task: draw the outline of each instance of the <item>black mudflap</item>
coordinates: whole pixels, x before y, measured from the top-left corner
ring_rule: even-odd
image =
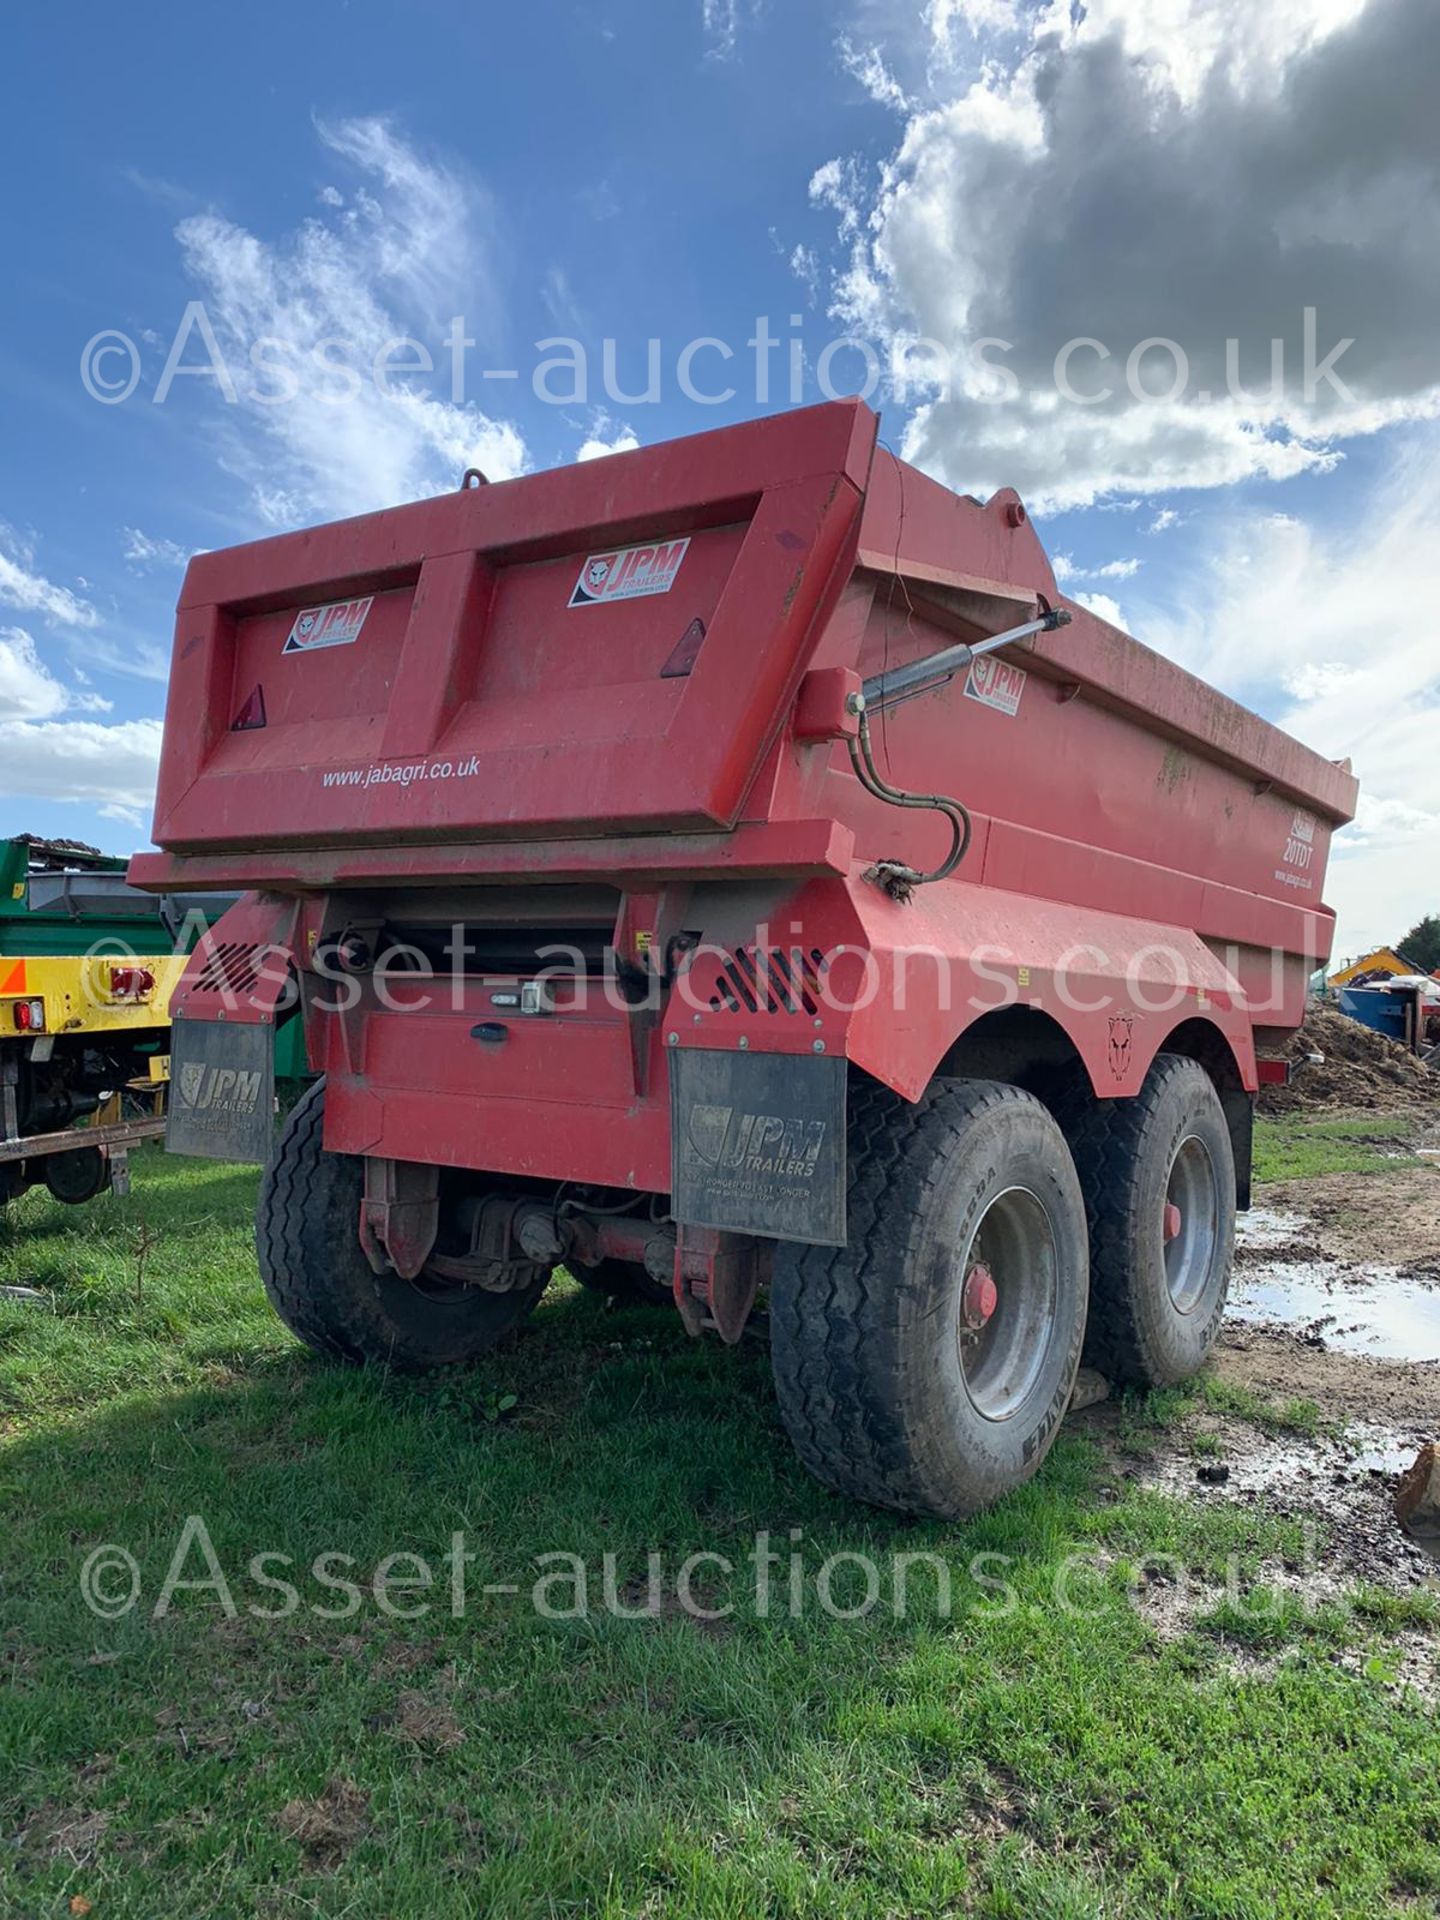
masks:
[[[846,1066],[844,1059],[688,1050],[670,1052],[673,1215],[681,1223],[821,1245],[845,1246]]]
[[[268,1025],[180,1019],[172,1024],[166,1147],[174,1153],[232,1161],[265,1163],[269,1159],[274,1133],[274,1029]]]

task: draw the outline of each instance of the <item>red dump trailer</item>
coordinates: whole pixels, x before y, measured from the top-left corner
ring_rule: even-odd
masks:
[[[877,446],[877,418],[861,403],[838,403],[200,556],[188,568],[177,623],[152,854],[134,860],[131,882],[160,892],[247,890],[194,955],[173,1000],[172,1148],[267,1162],[256,1225],[261,1272],[280,1315],[322,1354],[413,1369],[468,1362],[522,1322],[559,1264],[605,1288],[671,1297],[688,1327],[734,1341],[765,1297],[780,1410],[803,1461],[837,1490],[910,1511],[960,1515],[1033,1473],[1065,1412],[1083,1351],[1114,1380],[1175,1382],[1204,1362],[1226,1299],[1236,1208],[1248,1202],[1252,1096],[1302,1017],[1308,974],[1330,954],[1332,917],[1320,900],[1331,833],[1354,813],[1353,778],[1063,596],[1018,497],[959,498]],[[273,1140],[272,1031],[300,1018],[316,1082]]]

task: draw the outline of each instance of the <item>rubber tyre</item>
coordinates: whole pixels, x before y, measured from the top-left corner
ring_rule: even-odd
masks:
[[[1064,1136],[1046,1108],[1031,1095],[1005,1084],[975,1081],[939,1084],[913,1106],[870,1082],[852,1090],[849,1125],[848,1246],[842,1250],[779,1243],[770,1295],[772,1364],[781,1415],[801,1460],[829,1488],[875,1505],[953,1520],[974,1513],[1028,1480],[1044,1460],[1070,1400],[1084,1338],[1088,1287],[1084,1204]],[[1006,1417],[990,1418],[976,1405],[960,1355],[960,1311],[968,1248],[986,1211],[1018,1190],[1042,1209],[1054,1253],[1044,1260],[1054,1300],[1032,1382]]]
[[[1236,1176],[1233,1149],[1220,1098],[1202,1065],[1179,1055],[1160,1054],[1135,1098],[1087,1103],[1069,1135],[1086,1202],[1091,1252],[1091,1307],[1085,1361],[1117,1384],[1151,1388],[1177,1384],[1195,1375],[1211,1352],[1224,1314],[1233,1259],[1236,1212]],[[1178,1149],[1189,1140],[1199,1140],[1213,1172],[1216,1219],[1212,1251],[1192,1305],[1182,1312],[1172,1296],[1166,1265],[1165,1202]]]
[[[548,1283],[549,1269],[536,1268],[533,1284],[504,1294],[460,1287],[431,1293],[393,1273],[375,1275],[359,1246],[358,1225],[363,1186],[363,1163],[359,1157],[326,1152],[322,1145],[324,1079],[310,1086],[291,1111],[262,1180],[256,1219],[257,1256],[267,1295],[283,1322],[306,1344],[320,1354],[358,1364],[379,1364],[404,1372],[461,1365],[490,1351],[530,1314]]]
[[[86,1205],[111,1187],[113,1174],[108,1156],[98,1147],[82,1147],[48,1155],[39,1162],[37,1170],[52,1198],[64,1205]]]
[[[591,1268],[578,1263],[566,1268],[582,1287],[628,1304],[674,1305],[673,1291],[656,1282],[642,1263],[606,1258]]]

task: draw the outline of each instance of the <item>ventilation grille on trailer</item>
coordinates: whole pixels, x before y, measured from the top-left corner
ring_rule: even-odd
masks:
[[[815,1016],[819,1010],[823,980],[828,964],[821,949],[741,947],[720,965],[717,981],[709,1003],[712,1011]]]
[[[190,991],[202,993],[227,993],[238,997],[251,993],[259,982],[265,955],[272,950],[262,944],[240,943],[221,943],[211,952],[202,969],[190,985]]]

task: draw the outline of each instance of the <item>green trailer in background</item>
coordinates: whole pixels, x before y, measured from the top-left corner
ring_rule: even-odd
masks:
[[[0,1205],[37,1183],[68,1204],[83,1203],[109,1188],[125,1190],[129,1147],[163,1134],[170,1039],[169,998],[193,947],[234,896],[218,895],[178,903],[140,892],[125,883],[126,861],[80,843],[21,835],[0,841]],[[305,1078],[302,1024],[296,1019],[279,1028],[276,1039],[277,1082]]]

